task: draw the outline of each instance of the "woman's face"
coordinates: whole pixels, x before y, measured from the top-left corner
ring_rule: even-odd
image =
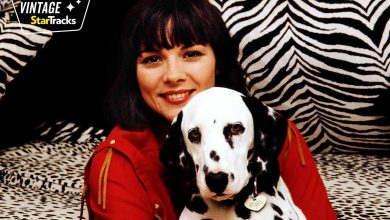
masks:
[[[142,51],[137,59],[137,78],[142,96],[147,105],[156,112],[163,116],[170,121],[176,116],[190,99],[196,94],[215,85],[216,59],[212,48],[208,45],[199,45],[201,44],[188,47],[180,46],[176,46],[171,49],[163,49],[156,51]]]

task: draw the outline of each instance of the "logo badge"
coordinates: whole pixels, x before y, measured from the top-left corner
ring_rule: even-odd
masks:
[[[29,24],[34,25],[53,32],[63,32],[76,31],[81,30],[86,16],[89,4],[89,0],[68,0],[64,1],[38,0],[12,0],[18,21],[22,24]]]

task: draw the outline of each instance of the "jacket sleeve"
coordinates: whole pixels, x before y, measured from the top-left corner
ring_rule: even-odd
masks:
[[[294,202],[303,212],[309,220],[333,220],[337,218],[332,206],[328,198],[326,189],[319,173],[312,155],[298,128],[289,120],[289,130],[287,139],[279,158],[280,169],[282,177],[289,189]]]
[[[104,149],[104,150],[97,152],[92,159],[90,169],[88,181],[89,188],[88,191],[87,202],[89,206],[90,217],[95,220],[103,220],[108,219],[112,220],[135,219],[153,219],[153,212],[148,195],[142,183],[138,178],[131,162],[123,155],[112,149],[112,154],[110,159],[108,156],[110,149]],[[107,166],[107,162],[109,162],[109,166]]]

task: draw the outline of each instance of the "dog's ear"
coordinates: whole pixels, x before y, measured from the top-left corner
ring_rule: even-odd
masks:
[[[252,114],[254,126],[254,156],[252,160],[249,164],[248,169],[253,175],[257,177],[257,187],[259,192],[264,191],[271,195],[274,195],[274,185],[275,187],[280,177],[279,164],[277,158],[281,151],[286,137],[288,124],[287,119],[272,109],[264,105],[261,101],[251,97],[242,97],[245,103]],[[263,163],[259,162],[259,159],[263,161],[267,163]]]
[[[183,115],[181,111],[172,124],[169,131],[166,139],[160,151],[160,161],[168,168],[165,174],[165,182],[169,191],[170,197],[175,198],[172,202],[176,210],[181,210],[184,208],[184,204],[190,199],[191,193],[190,189],[187,186],[188,180],[191,179],[194,171],[191,172],[191,164],[188,162],[192,160],[188,155],[181,130],[181,126]]]
[[[183,114],[181,111],[176,118],[176,119],[172,124],[166,139],[160,151],[160,161],[166,166],[172,168],[179,168],[184,169],[188,168],[188,163],[186,157],[186,151],[182,133],[181,130],[181,125]]]
[[[275,156],[279,155],[281,151],[286,138],[287,130],[288,123],[286,118],[281,115],[271,108],[270,108],[265,105],[259,100],[253,97],[243,97],[244,104],[246,104],[252,115],[254,124],[254,143],[255,147],[259,150],[265,150],[271,153]]]

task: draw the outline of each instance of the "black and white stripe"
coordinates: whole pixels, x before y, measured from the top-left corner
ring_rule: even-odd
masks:
[[[20,4],[20,0],[1,0],[0,3],[0,17],[5,19],[6,20],[10,20],[14,15],[15,14],[14,7],[18,7]]]
[[[72,122],[74,121],[60,120],[62,121],[51,122],[47,122],[43,123],[36,128],[34,133],[40,138],[38,139],[51,143],[64,142],[68,142],[81,143],[88,142],[92,140],[99,140],[101,141],[105,139],[108,134],[109,129],[105,129],[100,127],[87,124]]]
[[[251,94],[259,98],[266,104],[292,119],[299,127],[310,147],[315,152],[341,151],[346,152],[373,152],[390,151],[390,126],[389,109],[383,105],[390,100],[389,90],[390,84],[390,1],[377,0],[365,1],[348,1],[278,0],[212,0],[213,4],[220,10],[234,41],[240,48],[239,62],[246,71],[247,86]]]
[[[50,40],[52,33],[39,27],[28,24],[20,24],[14,21],[7,21],[6,19],[0,18],[0,99],[4,95],[6,88],[6,84],[13,80],[14,78],[19,72],[32,58],[36,56],[37,51],[39,50]],[[21,29],[21,28],[23,28],[23,33]]]

